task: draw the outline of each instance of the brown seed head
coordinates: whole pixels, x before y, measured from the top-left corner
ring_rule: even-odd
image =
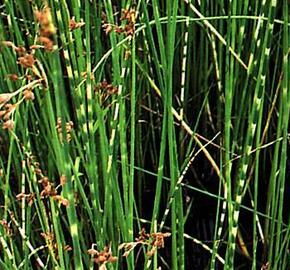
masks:
[[[106,262],[107,259],[106,258],[104,255],[99,255],[98,257],[94,259],[95,263],[102,264],[105,262]]]
[[[35,11],[35,15],[36,19],[40,24],[40,35],[42,36],[49,37],[55,34],[56,33],[56,29],[53,23],[53,21],[50,9],[49,7],[45,7],[43,10],[39,11]]]
[[[25,55],[26,51],[25,47],[16,47],[15,50],[18,54],[18,55],[22,56]]]
[[[18,75],[16,74],[8,74],[7,77],[8,78],[13,81],[17,81],[18,79]]]
[[[34,100],[35,97],[33,91],[32,93],[32,89],[26,89],[23,93],[24,97],[26,101],[33,100]]]
[[[69,24],[69,28],[71,32],[72,31],[81,27],[86,24],[82,21],[80,22],[76,22],[74,17],[70,20]]]
[[[105,23],[104,23],[102,27],[103,27],[106,35],[107,35],[113,30],[113,26],[111,24]]]
[[[44,45],[45,50],[50,51],[54,50],[53,49],[53,45],[54,45],[52,40],[49,38],[45,36],[41,36],[38,38],[38,42],[39,42]]]
[[[114,31],[118,34],[120,34],[125,31],[124,30],[122,27],[116,26]]]
[[[2,127],[3,129],[7,129],[11,131],[14,129],[14,121],[10,119],[6,121],[5,121]]]
[[[33,67],[35,63],[35,59],[33,55],[32,54],[28,54],[26,55],[18,58],[18,63],[24,67],[25,68],[31,68]]]

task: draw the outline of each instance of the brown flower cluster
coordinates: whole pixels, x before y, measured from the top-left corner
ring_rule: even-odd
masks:
[[[104,103],[111,95],[116,94],[117,94],[118,90],[118,88],[110,83],[108,83],[105,79],[97,85],[94,90],[95,92],[95,94],[99,95],[100,101],[102,103]]]
[[[52,250],[57,250],[57,245],[55,239],[54,233],[50,232],[43,232],[39,234],[45,239],[45,240],[49,249]]]
[[[18,47],[14,45],[11,41],[3,41],[2,44],[8,47],[10,47],[17,53],[18,57],[18,62],[16,62],[26,69],[34,67],[36,60],[33,54],[27,52],[25,47]],[[10,78],[14,80],[18,79],[18,76],[15,74],[11,74],[14,75]]]
[[[55,236],[53,232],[44,232],[40,234],[45,240],[47,244],[48,248],[56,254],[56,258],[58,258],[58,247],[56,241]],[[72,247],[68,245],[64,245],[66,246],[63,246],[63,251],[68,251],[72,250]]]
[[[36,157],[31,155],[29,155],[26,160],[28,168],[29,167],[33,167],[34,171],[34,172],[39,180],[38,181],[41,185],[42,186],[42,190],[40,194],[41,198],[50,197],[54,198],[53,199],[66,207],[69,205],[69,201],[61,196],[57,194],[57,188],[55,188],[53,183],[50,181],[48,177],[46,177],[40,167],[40,163],[36,161]],[[35,199],[35,194],[25,194],[21,193],[16,196],[17,200],[18,199],[26,198],[29,204],[32,204],[31,200]],[[60,178],[59,183],[60,181],[60,186],[64,186],[66,182],[66,177],[67,176],[63,175]]]
[[[138,238],[135,238],[135,242],[123,243],[119,246],[119,249],[125,249],[125,251],[123,254],[123,256],[127,257],[134,248],[138,245],[145,245],[149,247],[149,249],[147,253],[148,258],[149,257],[153,256],[157,249],[164,248],[164,238],[168,237],[172,234],[170,233],[163,233],[159,232],[150,234],[146,232],[144,228],[142,228],[142,229],[139,233],[139,234]]]
[[[105,78],[103,81],[99,83],[97,87],[96,86],[95,91],[99,92],[101,92],[99,91],[104,92],[108,95],[116,94],[118,90],[116,86],[112,86],[114,85],[108,83]]]
[[[56,29],[54,25],[51,13],[50,8],[46,6],[41,11],[37,10],[35,12],[35,17],[38,22],[39,22],[40,26],[38,42],[43,45],[45,50],[50,51],[54,50],[53,49],[54,44],[52,39],[54,34],[56,33]]]
[[[136,13],[136,11],[135,10],[131,8],[132,9],[123,9],[122,11],[122,15],[120,19],[121,21],[125,21],[126,23],[124,27],[124,31],[127,37],[128,36],[134,36],[135,32]]]
[[[122,14],[120,18],[121,24],[122,25],[113,25],[107,22],[107,19],[105,15],[103,15],[103,24],[102,26],[106,34],[107,35],[114,30],[117,34],[119,34],[123,33],[127,36],[131,36],[130,37],[134,36],[135,32],[136,13],[135,9],[131,8],[132,9],[122,9]]]
[[[71,133],[73,129],[74,125],[72,121],[70,121],[65,123],[66,140],[68,142],[70,142],[72,138],[71,136]],[[63,137],[62,126],[62,122],[61,118],[58,118],[56,127],[60,141],[63,142]]]
[[[44,177],[40,179],[39,182],[42,186],[43,190],[41,191],[40,196],[43,198],[48,196],[52,196],[52,197],[57,195],[57,191],[55,189],[53,183],[47,178],[49,177]]]
[[[76,29],[80,28],[86,24],[81,20],[80,22],[76,22],[74,17],[73,17],[70,19],[69,26],[70,31],[72,31]]]
[[[22,67],[27,68],[33,68],[33,67],[35,63],[35,59],[34,55],[30,54],[26,54],[23,56],[21,56],[18,58],[18,62]]]
[[[53,183],[47,177],[43,176],[39,181],[39,182],[42,186],[42,190],[40,194],[40,195],[42,198],[47,197],[51,197],[56,201],[57,201],[66,207],[69,205],[69,201],[61,196],[62,195],[58,195]]]
[[[153,256],[156,250],[157,249],[164,248],[164,238],[168,237],[172,234],[170,233],[166,233],[156,232],[158,233],[153,233],[149,236],[151,236],[151,242],[150,244],[152,248],[147,252],[147,254],[149,257]]]
[[[34,156],[29,156],[27,161],[28,167],[33,166],[34,168],[34,173],[38,176],[43,177],[43,173],[41,169],[40,168],[40,163],[36,161],[36,157]]]
[[[88,250],[88,254],[89,254],[92,256],[95,263],[98,264],[100,270],[104,270],[107,269],[106,266],[107,263],[113,263],[117,261],[117,257],[113,256],[112,253],[111,249],[109,246],[105,246],[103,250],[101,251],[95,250],[97,249],[92,248]]]
[[[29,50],[22,46],[16,46],[13,42],[9,41],[3,41],[2,43],[4,46],[11,47],[16,53],[18,57],[16,62],[26,70],[26,74],[20,77],[16,74],[7,75],[8,78],[14,81],[18,80],[19,78],[26,79],[28,83],[34,79],[41,79],[42,86],[45,88],[47,87],[47,78],[42,65],[40,61],[35,57],[35,49],[42,48],[48,51],[52,51],[54,45],[52,40],[53,36],[56,32],[56,28],[54,26],[50,9],[48,7],[44,7],[41,11],[35,11],[35,16],[40,25],[39,36],[37,40],[41,45],[34,44],[28,48]],[[34,95],[32,89],[28,89],[23,92],[25,100],[34,100]],[[9,126],[11,128],[11,122]]]
[[[23,91],[24,100],[25,99],[27,101],[31,100],[31,101],[35,99],[34,92],[33,94],[33,89],[29,88]]]
[[[1,42],[6,46],[10,47],[18,54],[17,63],[18,64],[23,67],[27,71],[25,75],[19,77],[17,74],[9,74],[5,77],[13,81],[15,81],[19,79],[26,79],[27,83],[29,83],[34,79],[40,79],[42,82],[42,86],[47,87],[45,83],[47,81],[46,76],[42,71],[40,72],[37,65],[41,65],[37,60],[32,49],[34,46],[38,46],[39,45],[34,45],[30,46],[30,51],[25,51],[27,50],[23,47],[18,47],[14,45],[11,41],[5,41]],[[34,97],[30,92],[28,96],[25,95],[25,99],[28,100],[32,100],[35,98]]]
[[[21,102],[21,100],[14,104],[9,103],[10,100],[20,92],[21,91],[16,91],[12,93],[6,93],[0,94],[0,118],[3,122],[2,128],[10,130],[10,131],[14,129],[14,125],[13,116],[15,111],[17,107]],[[23,92],[23,96],[24,100],[33,100],[34,98],[33,90],[30,88],[26,88]]]
[[[6,93],[4,94],[0,94],[0,120],[4,121],[3,122],[2,128],[5,129],[7,129],[11,131],[15,128],[14,127],[13,115],[16,109],[18,104],[17,103],[15,104],[7,103],[13,96],[13,94]]]

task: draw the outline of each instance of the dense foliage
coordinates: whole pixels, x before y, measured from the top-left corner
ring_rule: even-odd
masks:
[[[289,13],[288,0],[239,1],[159,0],[114,1],[110,0],[30,0],[0,1],[0,246],[0,269],[174,269],[290,269],[290,204],[290,158],[289,116],[290,106],[289,75]]]

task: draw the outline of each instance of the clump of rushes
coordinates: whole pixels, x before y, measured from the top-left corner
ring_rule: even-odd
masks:
[[[232,1],[232,6],[225,1],[204,1],[199,5],[190,0],[154,1],[110,1],[27,1],[13,0],[2,6],[0,16],[0,72],[0,182],[1,186],[0,225],[0,269],[119,269],[159,269],[159,267],[175,270],[195,269],[289,269],[289,169],[289,44],[289,0]],[[205,214],[198,208],[209,205]],[[73,252],[65,252],[69,247],[65,244],[71,244]],[[93,242],[97,245],[87,253]],[[141,229],[145,223],[147,231]]]
[[[164,248],[164,238],[168,237],[172,234],[168,232],[164,233],[159,232],[153,233],[150,234],[146,232],[144,228],[141,228],[143,229],[139,232],[139,236],[137,239],[136,237],[134,242],[123,243],[119,246],[119,250],[124,249],[125,251],[123,254],[124,257],[127,257],[131,252],[137,245],[144,245],[149,247],[149,251],[148,249],[147,254],[148,257],[152,257],[156,251],[157,249]]]
[[[95,250],[94,245],[93,246],[92,248],[88,250],[88,254],[89,254],[92,256],[94,263],[98,264],[99,270],[105,270],[107,269],[106,264],[109,263],[113,263],[117,261],[117,257],[112,255],[111,247],[106,245],[102,251]]]

